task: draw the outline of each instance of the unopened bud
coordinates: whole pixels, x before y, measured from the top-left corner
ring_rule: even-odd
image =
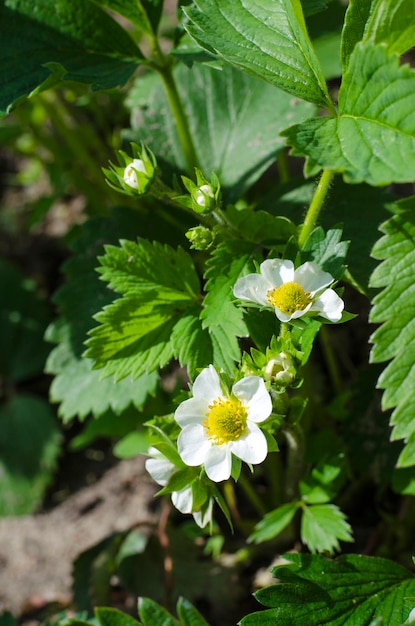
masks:
[[[212,202],[215,198],[215,193],[210,184],[205,184],[196,189],[195,196],[195,200],[198,205],[204,209],[210,209],[213,203]]]
[[[147,174],[145,166],[141,159],[134,159],[125,169],[123,178],[127,185],[134,189],[139,189],[139,182],[137,176],[137,172],[140,172],[146,175]]]
[[[280,354],[270,359],[264,369],[264,378],[271,381],[284,386],[291,384],[294,380],[296,375],[293,359],[288,353],[280,352]]]

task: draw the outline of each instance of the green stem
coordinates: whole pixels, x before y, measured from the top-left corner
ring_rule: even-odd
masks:
[[[291,426],[284,429],[284,434],[286,438],[288,446],[288,454],[286,474],[286,496],[288,503],[298,497],[299,481],[300,481],[303,469],[304,439],[302,429],[297,423],[295,426]]]
[[[330,170],[324,170],[316,189],[311,203],[309,207],[303,224],[299,236],[298,243],[300,248],[303,248],[305,242],[315,227],[326,196],[328,192],[330,184],[334,176],[334,172]]]
[[[255,490],[250,481],[241,473],[239,477],[238,482],[242,489],[254,508],[259,514],[261,518],[266,514],[267,510],[262,501]]]
[[[201,169],[194,145],[187,118],[182,102],[179,95],[170,64],[165,63],[162,66],[158,65],[153,66],[159,71],[161,76],[175,121],[178,135],[185,157],[189,173],[193,178],[195,168]]]
[[[332,346],[327,328],[323,325],[320,329],[319,338],[331,382],[333,388],[337,395],[343,393],[343,385],[336,357],[334,352]]]
[[[287,183],[290,179],[290,175],[288,167],[286,151],[282,149],[278,151],[277,156],[277,166],[279,174],[280,181],[281,185]]]

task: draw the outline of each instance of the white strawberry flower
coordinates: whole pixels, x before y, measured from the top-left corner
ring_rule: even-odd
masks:
[[[201,511],[193,511],[193,499],[191,487],[170,493],[171,499],[174,506],[183,514],[192,514],[199,527],[203,528],[212,520],[213,504],[212,500],[209,501],[206,511],[202,513]],[[165,486],[177,468],[159,451],[155,448],[151,446],[148,451],[149,458],[146,460],[145,465],[147,471],[151,476],[155,482],[161,486]]]
[[[235,297],[241,300],[250,301],[274,310],[277,317],[281,322],[287,322],[304,316],[310,313],[316,313],[332,322],[338,322],[341,318],[344,307],[343,301],[330,286],[334,281],[332,275],[324,271],[315,262],[307,262],[295,269],[292,260],[267,259],[260,266],[260,273],[250,274],[237,280],[233,290]]]
[[[255,376],[248,376],[235,383],[230,390],[223,390],[218,373],[211,364],[201,372],[194,382],[192,390],[193,397],[180,404],[175,413],[175,418],[182,429],[177,442],[179,453],[184,463],[190,466],[204,465],[206,473],[211,480],[215,482],[226,480],[231,476],[232,454],[249,464],[260,464],[266,457],[268,450],[266,437],[257,424],[267,419],[272,411],[272,401],[262,378]]]

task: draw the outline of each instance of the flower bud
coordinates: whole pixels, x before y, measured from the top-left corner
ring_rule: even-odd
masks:
[[[212,245],[214,238],[214,233],[209,229],[203,226],[199,225],[188,230],[185,235],[189,239],[191,246],[191,248],[197,250],[201,251],[206,250]]]
[[[194,194],[194,198],[197,204],[205,210],[209,210],[214,207],[216,203],[214,202],[212,207],[212,203],[215,199],[215,194],[213,189],[210,184],[205,184],[196,189]]]
[[[295,379],[296,375],[296,371],[292,357],[287,353],[281,351],[278,355],[270,359],[264,368],[264,378],[282,386],[286,386],[292,383]]]
[[[197,213],[205,213],[215,210],[220,205],[220,184],[216,175],[212,171],[210,183],[200,170],[196,169],[196,183],[183,175],[181,180],[189,193],[189,196],[180,196],[176,199],[189,208],[193,209]]]
[[[142,195],[147,193],[156,175],[157,162],[152,152],[143,145],[139,146],[135,144],[131,144],[133,155],[133,159],[123,151],[118,151],[117,155],[120,167],[110,163],[110,169],[103,170],[110,186],[129,195]]]

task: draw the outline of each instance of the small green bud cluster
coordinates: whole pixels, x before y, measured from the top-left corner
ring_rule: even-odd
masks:
[[[196,169],[196,183],[190,179],[184,176],[181,177],[184,185],[189,193],[189,196],[181,196],[175,199],[180,202],[197,213],[207,213],[215,210],[220,205],[220,184],[217,177],[213,172],[211,175],[211,181],[207,180],[200,170]]]
[[[121,150],[117,151],[117,155],[119,166],[110,163],[110,169],[103,169],[105,175],[108,183],[111,187],[128,195],[134,196],[139,195],[143,195],[148,192],[155,178],[157,167],[157,162],[153,153],[142,144],[139,146],[133,143],[131,145],[133,157],[131,157]]]
[[[196,250],[203,251],[209,249],[212,244],[214,240],[214,233],[208,228],[204,226],[200,225],[188,230],[184,235],[189,239],[191,248]]]

